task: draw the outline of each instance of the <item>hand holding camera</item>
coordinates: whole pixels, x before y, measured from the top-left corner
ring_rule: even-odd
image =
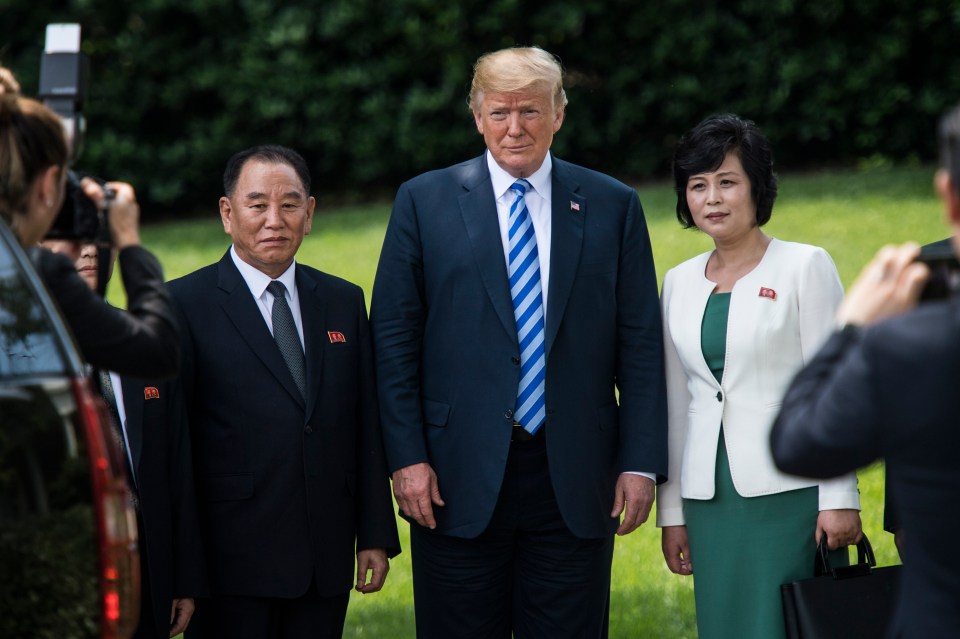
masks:
[[[140,244],[139,224],[140,210],[133,187],[129,183],[117,182],[106,182],[102,184],[92,178],[86,177],[81,180],[81,187],[84,195],[94,203],[97,209],[105,212],[105,217],[109,230],[109,235],[112,245],[118,250]]]
[[[881,249],[873,260],[864,268],[845,297],[838,311],[837,320],[842,325],[866,326],[905,312],[916,306],[925,283],[929,277],[930,271],[926,264],[916,261],[921,248],[915,243],[909,242],[900,246],[887,246]]]

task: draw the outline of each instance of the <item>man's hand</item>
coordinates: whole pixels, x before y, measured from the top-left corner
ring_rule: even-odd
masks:
[[[662,528],[662,537],[661,542],[663,554],[667,565],[671,572],[681,575],[693,575],[693,567],[690,555],[686,526],[669,526]]]
[[[917,303],[924,284],[929,276],[929,270],[926,265],[914,261],[919,253],[919,247],[914,243],[907,243],[899,247],[887,246],[881,249],[874,258],[863,270],[848,292],[838,310],[837,318],[839,323],[866,326],[912,309]]]
[[[187,628],[195,609],[194,598],[180,598],[178,599],[173,599],[171,607],[170,624],[170,637],[174,637],[184,632]]]
[[[401,511],[420,525],[430,529],[436,529],[436,522],[433,512],[433,506],[444,506],[445,504],[440,495],[437,478],[435,473],[428,463],[423,462],[402,468],[394,472],[392,476],[394,494]]]
[[[815,538],[818,545],[823,534],[827,534],[828,550],[834,550],[858,543],[862,537],[862,526],[859,511],[853,509],[821,510],[817,519]]]
[[[357,574],[356,591],[366,594],[379,591],[383,586],[389,570],[389,562],[386,549],[370,549],[357,551]]]
[[[654,482],[646,477],[629,473],[621,473],[616,483],[614,504],[611,513],[611,517],[618,517],[623,513],[623,520],[617,530],[617,534],[623,536],[632,532],[647,520],[654,500]]]

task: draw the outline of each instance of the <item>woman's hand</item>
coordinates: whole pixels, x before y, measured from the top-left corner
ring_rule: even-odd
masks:
[[[669,526],[662,528],[662,551],[668,567],[673,573],[683,575],[693,575],[693,568],[690,556],[686,526]]]
[[[818,545],[823,534],[827,534],[828,550],[835,550],[858,543],[862,537],[862,526],[859,511],[852,509],[840,509],[838,510],[824,510],[819,513],[816,526],[815,539]]]

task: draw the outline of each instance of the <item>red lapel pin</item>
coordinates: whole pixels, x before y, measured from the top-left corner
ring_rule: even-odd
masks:
[[[767,298],[773,300],[777,300],[777,295],[776,291],[770,288],[761,287],[759,293],[759,297]]]
[[[346,343],[346,339],[343,333],[338,331],[328,331],[328,336],[330,343]]]
[[[159,399],[160,395],[158,389],[155,387],[144,387],[144,400],[155,399]]]

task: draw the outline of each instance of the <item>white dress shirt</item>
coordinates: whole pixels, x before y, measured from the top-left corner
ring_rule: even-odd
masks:
[[[267,286],[274,280],[261,271],[245,262],[237,255],[235,247],[231,246],[230,254],[241,275],[258,304],[259,308],[269,330],[273,335],[272,318],[273,294],[267,290]],[[294,320],[302,347],[304,347],[304,336],[295,276],[295,268],[296,264],[295,259],[285,272],[275,279],[283,283],[286,289],[286,298]]]
[[[525,202],[535,231],[540,269],[545,325],[546,319],[549,286],[551,242],[552,183],[551,179],[552,165],[552,156],[548,153],[539,169],[525,179],[531,184],[525,195]],[[517,197],[517,193],[509,188],[519,179],[512,176],[499,166],[488,150],[485,154],[496,202],[499,226],[506,264],[509,273],[509,220],[510,210]],[[656,483],[655,475],[651,473],[630,471],[629,473],[645,477]]]

